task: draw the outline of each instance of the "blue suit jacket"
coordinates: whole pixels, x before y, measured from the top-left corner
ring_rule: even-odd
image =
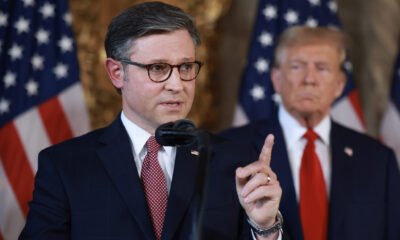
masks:
[[[330,135],[332,167],[331,184],[329,204],[329,216],[328,239],[347,240],[385,240],[400,240],[400,176],[393,151],[371,138],[351,130],[333,122]],[[250,144],[259,152],[268,133],[275,134],[275,143],[273,148],[271,166],[278,176],[283,192],[280,208],[285,220],[284,226],[285,232],[290,239],[302,240],[303,238],[299,213],[299,207],[297,201],[283,133],[277,117],[271,120],[258,122],[239,128],[227,130],[222,135],[240,142]],[[353,149],[353,155],[346,154],[345,148]]]
[[[26,225],[19,239],[108,239],[112,240],[123,239],[138,240],[155,239],[144,194],[134,161],[129,137],[119,117],[110,126],[46,149],[39,154],[39,166],[35,181],[35,188]],[[204,239],[247,239],[250,232],[245,221],[245,217],[237,198],[235,183],[235,169],[239,166],[243,166],[256,159],[256,153],[250,148],[245,148],[211,135],[212,156],[210,161],[209,184],[204,215],[203,234]],[[198,157],[190,153],[197,146],[178,147],[168,204],[162,239],[191,239],[195,184]]]

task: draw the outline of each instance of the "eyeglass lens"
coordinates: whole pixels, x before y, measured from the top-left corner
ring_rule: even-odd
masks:
[[[198,73],[200,68],[200,64],[196,62],[189,62],[176,66],[172,66],[168,64],[164,63],[159,63],[153,64],[148,67],[149,77],[154,81],[163,81],[170,77],[173,67],[178,67],[179,72],[181,80],[187,80],[187,81],[195,79]]]

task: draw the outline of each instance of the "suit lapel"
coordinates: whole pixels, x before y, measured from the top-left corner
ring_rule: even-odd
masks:
[[[173,176],[170,193],[169,195],[167,211],[163,231],[163,240],[174,239],[174,235],[179,226],[183,225],[182,222],[184,217],[190,209],[192,199],[194,194],[198,160],[198,157],[191,152],[196,149],[193,145],[191,146],[179,147],[177,151]]]
[[[154,239],[154,233],[147,208],[147,204],[144,195],[141,184],[134,161],[129,137],[118,116],[111,126],[107,128],[99,140],[102,144],[97,150],[97,154],[114,184],[128,208],[130,213],[133,217],[147,239]]]
[[[343,137],[346,135],[342,133],[343,128],[333,122],[331,132],[331,147],[332,165],[331,182],[330,201],[329,224],[328,233],[329,239],[333,239],[340,238],[340,234],[345,234],[339,229],[343,229],[344,219],[345,221],[346,210],[345,208],[346,204],[354,193],[351,189],[354,183],[353,182],[355,173],[354,171],[358,166],[354,166],[357,153],[353,151],[353,144],[350,139]],[[334,226],[339,228],[335,229],[334,230]]]
[[[269,131],[274,134],[275,138],[275,142],[273,148],[271,163],[271,167],[277,175],[283,189],[284,187],[281,200],[281,209],[282,213],[285,217],[285,227],[288,228],[289,232],[294,233],[294,236],[302,236],[302,230],[297,199],[293,182],[293,178],[289,160],[287,152],[287,149],[282,129],[277,118],[276,117],[272,123],[272,129]]]

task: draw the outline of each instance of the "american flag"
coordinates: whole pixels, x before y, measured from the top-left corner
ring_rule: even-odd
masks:
[[[89,130],[88,118],[84,103],[83,92],[80,84],[76,48],[73,38],[71,27],[71,16],[68,10],[67,0],[0,0],[0,239],[16,239],[24,225],[33,189],[34,177],[37,167],[37,155],[40,150],[50,145],[83,133]]]
[[[278,99],[274,92],[270,78],[270,71],[273,58],[273,53],[276,40],[280,33],[288,27],[295,25],[306,25],[311,27],[320,26],[332,26],[339,27],[340,23],[337,17],[337,5],[335,1],[331,0],[260,0],[250,48],[247,62],[240,89],[239,104],[236,109],[233,124],[235,126],[239,126],[251,121],[269,118],[276,106]],[[361,132],[365,131],[365,126],[361,109],[357,93],[354,86],[354,82],[351,77],[352,66],[350,62],[346,61],[344,65],[347,76],[347,81],[345,89],[342,95],[335,103],[332,112],[333,118],[343,124]]]
[[[395,151],[399,166],[400,168],[400,54],[399,56],[395,68],[392,81],[392,85],[389,102],[385,113],[384,114],[381,125],[381,137],[384,143],[385,143],[389,146]]]

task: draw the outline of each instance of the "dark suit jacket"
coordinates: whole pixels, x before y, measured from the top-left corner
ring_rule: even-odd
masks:
[[[112,240],[123,239],[136,240],[155,239],[143,191],[134,161],[129,137],[119,118],[109,126],[46,149],[39,154],[39,166],[35,181],[35,188],[26,225],[19,239],[108,239]],[[244,220],[244,214],[238,201],[235,186],[235,169],[239,166],[243,166],[256,159],[256,153],[250,148],[245,148],[215,136],[210,136],[212,153],[209,174],[209,183],[204,214],[203,239],[233,239],[248,238],[249,230]],[[191,239],[192,219],[193,212],[196,172],[199,158],[190,152],[197,146],[178,147],[162,239]]]
[[[332,172],[331,179],[328,239],[347,240],[400,240],[400,177],[395,157],[392,151],[370,137],[358,133],[333,122],[330,135],[331,145]],[[234,140],[252,145],[255,150],[260,151],[267,133],[275,134],[275,142],[272,153],[271,167],[276,173],[280,182],[283,192],[280,209],[284,217],[284,229],[290,239],[302,240],[303,238],[299,213],[299,207],[297,201],[283,133],[277,117],[271,120],[258,122],[239,128],[227,130],[223,135]],[[344,149],[352,149],[352,155],[347,153]]]

